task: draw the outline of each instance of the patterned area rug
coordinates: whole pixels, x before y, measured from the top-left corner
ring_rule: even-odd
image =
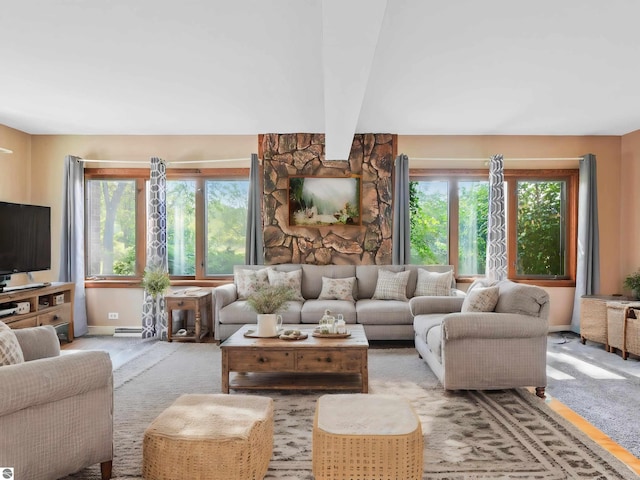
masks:
[[[513,390],[490,392],[444,392],[425,363],[418,358],[414,348],[371,349],[369,353],[370,392],[399,394],[410,401],[420,416],[425,438],[425,479],[449,480],[498,479],[630,479],[639,478],[625,466],[548,408],[544,402],[527,391]],[[114,373],[115,392],[114,479],[141,479],[141,449],[143,433],[148,424],[182,393],[218,393],[220,389],[220,349],[212,344],[162,343],[147,347],[140,356],[124,365]],[[276,409],[274,451],[266,478],[285,480],[313,480],[311,456],[311,433],[316,400],[323,393],[311,392],[255,392],[274,397]],[[66,478],[84,480],[100,479],[99,466],[93,466]]]

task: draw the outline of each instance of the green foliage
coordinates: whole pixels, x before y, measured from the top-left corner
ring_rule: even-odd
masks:
[[[438,192],[427,193],[419,187],[419,182],[410,182],[409,189],[410,231],[411,262],[421,264],[448,264],[448,201],[447,197]]]
[[[484,274],[486,269],[487,230],[488,226],[488,206],[489,186],[487,181],[462,181],[458,183],[459,201],[459,221],[458,236],[459,240],[458,253],[458,273],[465,275]]]
[[[295,298],[295,292],[290,288],[283,285],[277,286],[270,286],[265,287],[250,295],[247,299],[247,305],[257,313],[260,314],[270,314],[280,312],[287,302]]]
[[[555,181],[520,181],[517,187],[518,200],[517,237],[517,273],[523,275],[532,275],[561,276],[565,274],[565,258],[563,204],[563,182]]]
[[[623,286],[627,289],[632,291],[636,297],[636,298],[640,298],[640,270],[627,276],[624,281]]]
[[[135,251],[135,247],[129,247],[125,252],[125,254],[118,260],[114,261],[113,267],[113,271],[115,275],[131,276],[135,275],[135,262],[136,258]]]
[[[146,269],[143,276],[142,285],[146,292],[150,294],[154,298],[165,293],[168,289],[170,285],[170,281],[169,274],[160,267],[154,266]]]

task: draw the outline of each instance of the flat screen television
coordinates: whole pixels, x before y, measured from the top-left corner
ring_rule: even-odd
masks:
[[[51,268],[51,222],[50,207],[4,202],[0,202],[0,276],[6,276],[11,274],[47,270]]]

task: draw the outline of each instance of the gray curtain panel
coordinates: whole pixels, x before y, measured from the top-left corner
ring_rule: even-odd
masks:
[[[394,178],[394,193],[395,199],[393,203],[392,255],[392,263],[395,265],[409,264],[411,259],[410,238],[409,185],[409,160],[407,155],[401,154],[395,159]]]
[[[252,154],[251,157],[247,220],[246,237],[245,263],[249,265],[259,265],[264,264],[263,228],[262,217],[262,197],[260,177],[260,164],[257,154]]]
[[[600,290],[599,227],[597,201],[597,180],[596,157],[592,154],[585,154],[580,162],[579,171],[579,193],[578,226],[577,259],[576,284],[571,326],[572,331],[579,333],[580,329],[580,298],[584,295],[598,294]]]
[[[499,281],[507,278],[507,261],[506,228],[504,188],[504,175],[503,156],[498,154],[491,157],[489,163],[489,208],[487,248],[486,275],[489,280]]]
[[[84,284],[85,276],[85,250],[84,221],[85,215],[84,208],[85,204],[84,191],[84,163],[80,158],[73,156],[65,156],[64,187],[63,194],[65,198],[63,205],[60,244],[60,268],[58,280],[62,282],[70,282],[75,284],[74,305],[73,317],[74,321],[74,336],[82,336],[88,332],[86,306],[86,300]]]
[[[168,272],[167,242],[166,189],[166,166],[164,161],[155,157],[151,159],[150,172],[149,198],[147,208],[147,251],[146,268],[161,268]],[[167,321],[163,300],[158,301],[145,291],[144,298],[142,321],[142,338],[148,338],[167,339]]]

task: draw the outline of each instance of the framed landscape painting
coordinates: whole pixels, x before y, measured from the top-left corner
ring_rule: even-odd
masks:
[[[293,176],[289,178],[289,226],[298,226],[361,225],[361,180],[360,176],[348,177],[327,177]]]

